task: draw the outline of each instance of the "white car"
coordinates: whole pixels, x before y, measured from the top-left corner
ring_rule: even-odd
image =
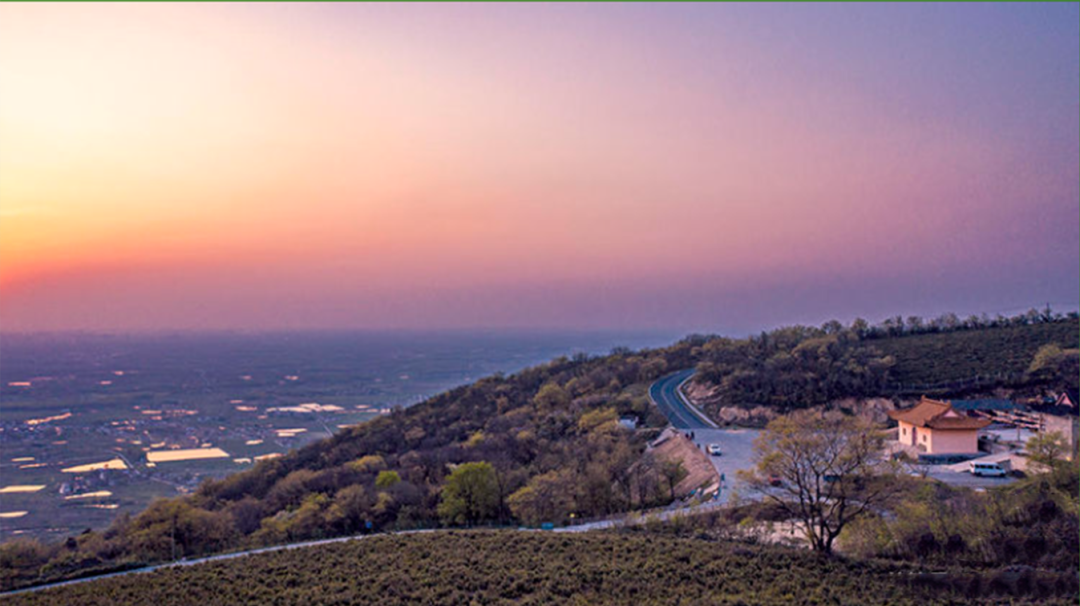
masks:
[[[719,444],[709,444],[706,448],[707,454],[714,456],[721,456],[722,452],[721,448]]]
[[[1005,464],[994,462],[973,462],[970,463],[970,472],[975,476],[1004,477],[1008,475],[1007,463]]]

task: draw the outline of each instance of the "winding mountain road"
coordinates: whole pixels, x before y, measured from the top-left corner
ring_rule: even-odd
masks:
[[[708,429],[714,429],[718,426],[710,420],[699,410],[687,401],[679,388],[694,375],[694,369],[687,369],[664,376],[652,384],[649,389],[649,397],[654,402],[675,428],[683,430]]]

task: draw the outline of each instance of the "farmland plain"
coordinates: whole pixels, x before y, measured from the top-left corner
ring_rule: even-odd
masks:
[[[153,498],[188,493],[207,477],[221,477],[282,453],[457,385],[499,372],[510,372],[558,356],[578,352],[601,353],[615,346],[648,346],[665,342],[671,335],[592,333],[353,333],[193,334],[151,336],[59,335],[3,335],[0,363],[0,515],[0,530],[2,541],[16,536],[57,537],[106,526],[119,514],[140,512]]]

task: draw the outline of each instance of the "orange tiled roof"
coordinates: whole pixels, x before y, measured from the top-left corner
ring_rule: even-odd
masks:
[[[895,420],[904,422],[919,427],[927,427],[933,429],[979,429],[985,427],[991,423],[988,419],[981,419],[968,416],[953,409],[950,403],[931,399],[924,397],[917,405],[908,409],[891,411],[887,414]]]

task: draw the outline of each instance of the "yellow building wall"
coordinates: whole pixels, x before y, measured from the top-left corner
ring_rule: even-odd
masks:
[[[919,451],[932,454],[932,446],[930,430],[926,428],[913,427],[914,435],[915,435],[913,445],[917,447]]]
[[[913,425],[900,421],[898,424],[898,440],[901,444],[910,445],[915,445],[915,435],[916,429]]]
[[[974,429],[966,430],[935,430],[927,428],[919,428],[920,435],[918,444],[925,444],[927,454],[974,454],[978,452],[978,430]],[[927,436],[924,442],[922,435]]]

